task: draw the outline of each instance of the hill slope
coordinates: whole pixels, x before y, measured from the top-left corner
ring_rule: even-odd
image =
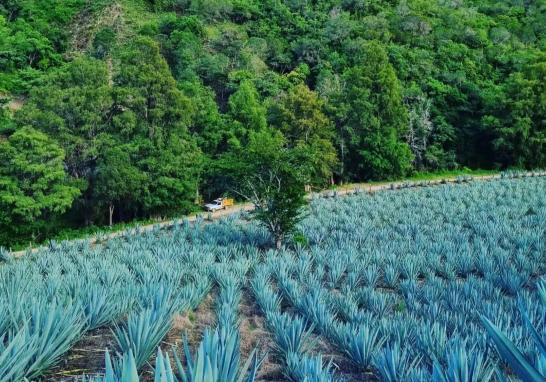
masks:
[[[227,152],[245,148],[254,132],[269,128],[282,134],[287,147],[301,149],[313,168],[311,184],[320,188],[332,179],[347,181],[399,178],[418,171],[450,169],[463,166],[489,168],[523,167],[533,168],[546,166],[545,84],[546,68],[546,4],[544,0],[531,2],[480,0],[461,2],[406,0],[287,1],[267,0],[79,0],[61,1],[31,0],[23,2],[8,2],[0,6],[0,90],[4,104],[25,103],[15,114],[10,106],[0,109],[0,131],[5,164],[0,171],[9,184],[0,189],[2,210],[10,212],[0,217],[0,225],[30,227],[26,232],[11,232],[5,237],[44,238],[51,227],[106,223],[110,214],[115,222],[140,217],[172,215],[190,210],[198,194],[213,198],[228,189],[221,160]],[[60,163],[33,173],[33,163]],[[37,190],[25,182],[29,176],[43,188]],[[13,153],[24,150],[24,159],[15,160]],[[59,153],[54,159],[44,154]]]

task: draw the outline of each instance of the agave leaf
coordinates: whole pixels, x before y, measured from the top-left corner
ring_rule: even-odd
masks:
[[[534,340],[537,347],[541,353],[545,356],[546,356],[546,343],[539,333],[537,331],[531,322],[528,316],[528,315],[521,304],[520,303],[519,309],[522,316],[523,320],[526,325],[526,326]]]
[[[108,350],[106,350],[105,355],[105,380],[108,381],[114,381],[114,370],[113,368],[110,354]]]
[[[543,281],[538,284],[538,289],[539,295],[541,298],[543,306],[546,308],[546,281]]]
[[[177,382],[172,370],[169,359],[167,355],[164,356],[160,348],[159,347],[157,352],[155,369],[154,376],[154,382]]]
[[[546,378],[539,374],[537,370],[527,361],[523,355],[514,345],[493,323],[483,316],[480,316],[481,321],[490,337],[493,341],[502,359],[506,361],[518,376],[526,382],[545,382]]]
[[[137,369],[137,365],[132,350],[129,350],[129,354],[124,355],[122,376],[121,374],[120,382],[134,382],[139,380]]]
[[[250,355],[241,369],[237,382],[242,382],[245,380],[245,376],[250,368],[246,382],[250,382],[254,381],[256,377],[257,369],[259,366],[258,356],[255,348]]]

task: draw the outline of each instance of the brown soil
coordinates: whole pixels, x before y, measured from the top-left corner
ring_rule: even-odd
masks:
[[[173,347],[177,348],[177,353],[185,367],[185,359],[183,355],[183,336],[187,336],[189,345],[192,352],[198,347],[206,327],[214,327],[216,319],[214,308],[214,302],[215,292],[213,291],[206,296],[196,310],[180,315],[174,317],[172,326],[160,346],[164,353],[167,352],[171,362],[171,367],[176,368],[173,356],[172,355]],[[153,367],[155,364],[155,354],[141,372],[140,382],[151,382],[154,380]]]
[[[265,320],[252,298],[252,292],[243,289],[241,302],[239,309],[240,324],[241,344],[241,362],[245,361],[254,349],[256,349],[259,357],[264,357],[257,374],[258,380],[263,381],[278,382],[287,380],[283,374],[283,367],[280,360],[276,356],[273,346],[274,343],[271,335],[265,327]]]
[[[112,353],[116,346],[116,342],[111,329],[106,327],[93,330],[86,335],[74,345],[67,355],[63,357],[61,362],[57,366],[53,368],[43,380],[45,382],[55,381],[60,382],[76,381],[84,374],[89,376],[98,374],[104,372],[104,358],[105,350],[109,348]]]
[[[53,368],[42,381],[47,382],[74,382],[79,380],[83,374],[91,376],[104,373],[104,353],[107,348],[114,354],[117,345],[110,327],[103,327],[90,332],[74,345],[67,355],[63,357],[61,363]],[[192,350],[199,344],[205,327],[214,326],[215,321],[213,301],[215,300],[211,292],[194,312],[189,312],[183,315],[176,315],[173,319],[173,323],[171,328],[161,345],[162,350],[171,352],[173,346],[181,346],[183,333],[187,333],[190,346]],[[141,381],[143,382],[153,381],[153,367],[155,360],[155,353],[148,365],[143,367]]]

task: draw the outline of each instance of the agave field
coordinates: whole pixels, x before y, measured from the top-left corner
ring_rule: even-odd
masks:
[[[288,245],[281,251],[271,251],[268,233],[242,216],[230,216],[214,223],[181,221],[169,228],[142,232],[136,230],[98,245],[85,241],[51,243],[47,248],[15,260],[3,251],[0,269],[0,381],[44,380],[193,382],[270,381],[469,381],[544,381],[546,377],[546,183],[545,177],[507,178],[499,180],[398,189],[368,194],[313,199],[300,231],[306,241]],[[54,372],[69,364],[74,352],[99,332],[110,338],[99,350],[100,367],[77,370],[70,375]],[[200,331],[197,342],[190,339],[184,326],[172,324],[179,317],[192,317],[203,308],[205,299],[214,321]],[[260,337],[261,347],[249,351],[241,345],[250,337]],[[264,331],[242,328],[251,313]],[[176,328],[177,341],[168,341]]]

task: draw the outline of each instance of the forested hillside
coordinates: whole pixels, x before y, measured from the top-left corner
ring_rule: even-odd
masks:
[[[546,166],[546,0],[158,0],[3,0],[0,7],[0,245],[43,239],[63,227],[97,224],[154,216],[169,216],[190,211],[201,194],[206,199],[230,190],[224,173],[249,145],[254,149],[273,143],[295,150],[310,170],[307,183],[320,188],[332,181],[357,181],[400,178],[413,172],[463,167],[501,169],[514,167],[531,169]]]

